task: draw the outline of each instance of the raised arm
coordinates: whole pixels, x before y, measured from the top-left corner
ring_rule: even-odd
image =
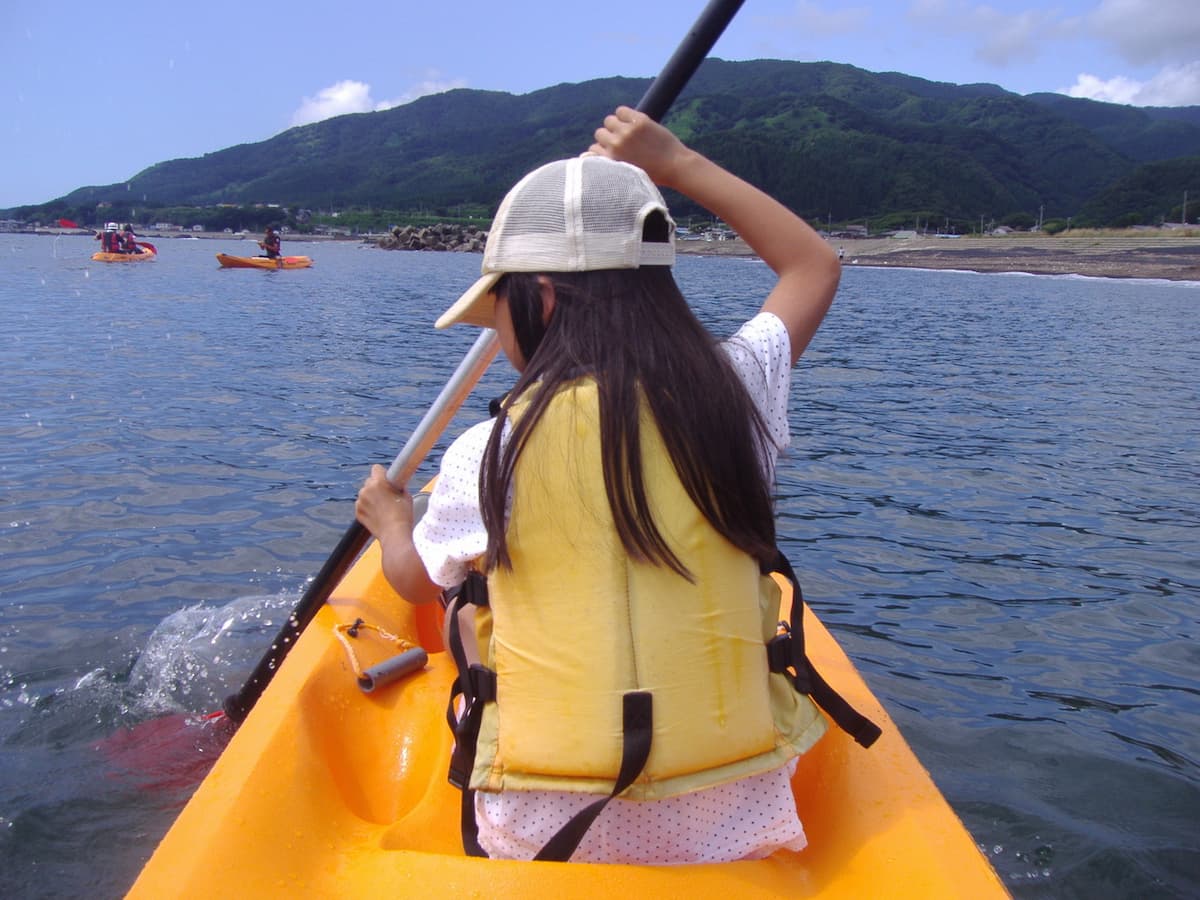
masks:
[[[761,309],[779,316],[789,332],[793,365],[807,347],[833,300],[840,277],[840,264],[834,250],[805,222],[773,198],[689,148],[664,127],[638,111],[622,106],[606,118],[589,152],[632,163],[645,170],[657,185],[674,189],[697,202],[730,225],[779,278]]]

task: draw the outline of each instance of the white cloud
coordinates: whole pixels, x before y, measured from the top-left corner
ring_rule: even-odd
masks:
[[[1035,59],[1038,54],[1037,38],[1045,36],[1050,23],[1045,14],[1039,11],[1027,11],[1016,14],[1001,13],[989,7],[979,7],[972,11],[981,41],[974,54],[983,61],[994,65],[1005,66],[1017,62]]]
[[[300,106],[292,115],[291,122],[293,126],[304,125],[347,114],[384,110],[410,102],[420,97],[467,86],[464,79],[444,79],[435,69],[426,73],[425,79],[412,86],[396,99],[377,101],[371,97],[371,85],[353,80],[343,80],[320,90],[315,97],[304,97]]]
[[[1195,0],[1101,0],[1096,10],[1087,17],[1089,28],[1098,37],[1112,44],[1124,59],[1135,64],[1174,63],[1191,63],[1200,55],[1200,9]]]
[[[1200,61],[1179,66],[1167,66],[1151,79],[1143,82],[1121,76],[1105,80],[1087,73],[1080,74],[1073,86],[1059,91],[1071,96],[1137,106],[1175,106],[1200,105]]]
[[[785,17],[778,17],[767,20],[774,28],[795,30],[807,37],[816,36],[830,36],[852,32],[867,22],[871,16],[870,8],[863,7],[842,7],[832,10],[828,10],[809,0],[801,0],[795,4],[792,12]]]
[[[1063,92],[1075,96],[1139,106],[1167,106],[1200,105],[1200,11],[1195,0],[1100,0],[1095,9],[1084,17],[1085,28],[1088,33],[1110,47],[1115,58],[1135,66],[1162,66],[1156,74],[1144,80],[1121,76],[1105,79],[1086,73],[1079,75],[1074,85]]]
[[[425,78],[407,89],[399,98],[391,101],[386,101],[387,105],[379,108],[388,108],[405,104],[424,96],[436,94],[456,89],[467,87],[467,80],[462,78],[452,79],[445,79],[438,70],[430,70],[425,73]]]
[[[1062,93],[1068,96],[1129,105],[1134,104],[1135,98],[1142,87],[1142,83],[1120,76],[1105,80],[1089,73],[1081,73],[1072,87],[1059,89],[1058,93]]]
[[[1020,10],[996,7],[967,0],[910,0],[906,15],[921,28],[954,35],[973,46],[973,54],[981,61],[1000,68],[1035,60],[1042,52],[1053,53],[1056,45],[1066,49],[1081,42],[1089,45],[1089,57],[1110,60],[1109,70],[1135,70],[1140,77],[1118,74],[1106,79],[1089,72],[1080,74],[1074,85],[1060,91],[1074,96],[1141,106],[1200,105],[1200,2],[1196,0],[1091,0],[1088,11],[1066,16],[1061,9]],[[1146,78],[1147,67],[1162,66],[1158,73]]]
[[[303,125],[346,114],[372,111],[373,105],[370,95],[370,86],[362,82],[350,80],[343,80],[319,91],[315,97],[304,97],[300,107],[292,115],[292,125]]]
[[[1002,67],[1035,59],[1045,41],[1063,36],[1070,26],[1069,21],[1060,19],[1054,11],[998,9],[988,5],[975,5],[959,0],[912,0],[906,14],[922,30],[935,29],[944,33],[965,36],[974,46],[973,55],[983,62]]]

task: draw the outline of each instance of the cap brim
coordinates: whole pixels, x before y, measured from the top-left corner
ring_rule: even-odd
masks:
[[[482,276],[448,309],[436,321],[435,328],[444,329],[458,323],[469,324],[490,328],[495,328],[495,300],[492,289],[504,273],[494,272]]]

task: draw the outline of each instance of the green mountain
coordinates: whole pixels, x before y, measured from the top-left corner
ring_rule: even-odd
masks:
[[[1146,164],[1101,192],[1080,209],[1079,222],[1100,222],[1115,226],[1141,224],[1156,220],[1145,211],[1156,210],[1169,222],[1181,222],[1185,213],[1189,222],[1196,222],[1200,215],[1200,155]],[[1188,184],[1192,186],[1186,211],[1184,207]],[[1176,186],[1174,193],[1165,193],[1165,185]]]
[[[1162,164],[1200,154],[1200,108],[1141,109],[1047,94],[1019,96],[992,85],[955,85],[838,64],[760,60],[735,63],[711,58],[701,66],[665,122],[694,147],[770,192],[807,218],[840,223],[879,217],[972,223],[1014,216],[1074,217],[1078,224],[1113,224],[1108,218],[1162,219],[1190,185],[1200,200],[1191,166]],[[266,141],[154,165],[121,184],[80,189],[52,203],[13,211],[20,217],[76,214],[83,221],[97,221],[100,201],[145,211],[165,207],[274,203],[293,208],[420,210],[443,216],[462,208],[493,210],[507,188],[532,166],[585,149],[601,117],[619,103],[634,103],[650,80],[615,77],[545,88],[525,95],[459,89],[381,112],[351,115],[290,129]],[[677,215],[694,212],[682,198],[672,197]],[[1129,178],[1139,185],[1137,191],[1118,191]],[[1119,210],[1112,204],[1127,201],[1138,206]]]

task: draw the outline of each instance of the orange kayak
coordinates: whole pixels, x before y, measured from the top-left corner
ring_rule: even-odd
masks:
[[[568,898],[604,896],[730,900],[734,898],[996,898],[1009,896],[997,875],[838,644],[815,616],[806,616],[807,649],[818,670],[854,706],[883,728],[883,736],[867,750],[834,726],[800,761],[792,786],[810,844],[803,852],[780,851],[765,860],[685,866],[641,866],[487,860],[463,855],[459,829],[460,793],[446,782],[452,739],[444,714],[455,665],[441,644],[438,604],[414,607],[399,599],[381,574],[378,545],[373,541],[307,629],[140,874],[130,898],[243,896]],[[360,619],[428,650],[426,667],[370,694],[359,689],[349,656],[334,629]],[[397,646],[364,629],[354,643],[359,665],[364,669],[399,654]]]
[[[131,262],[153,260],[156,256],[156,252],[142,244],[137,253],[119,253],[99,251],[91,255],[91,260],[101,262]]]
[[[286,256],[273,259],[259,256],[249,257],[234,256],[218,253],[216,256],[221,267],[234,268],[254,268],[274,270],[279,269],[291,269],[306,268],[312,266],[312,259],[307,256]]]

